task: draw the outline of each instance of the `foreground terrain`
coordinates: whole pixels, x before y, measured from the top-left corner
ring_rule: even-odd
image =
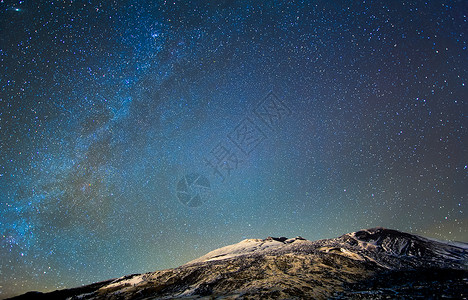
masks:
[[[81,287],[45,293],[31,292],[11,299],[171,299],[178,298],[195,299],[199,298],[242,299],[395,299],[436,299],[443,298],[468,299],[468,244],[435,241],[411,234],[383,228],[375,228],[346,234],[337,238],[315,241],[309,241],[299,237],[289,239],[285,238],[249,239],[213,251],[197,259],[177,268],[142,274],[130,275]]]

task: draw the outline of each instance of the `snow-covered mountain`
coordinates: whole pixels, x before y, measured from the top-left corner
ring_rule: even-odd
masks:
[[[314,241],[309,241],[299,237],[289,239],[285,238],[247,239],[236,244],[220,248],[177,268],[142,274],[131,275],[77,288],[46,293],[30,292],[15,299],[155,299],[194,298],[247,299],[385,299],[391,298],[406,299],[414,298],[427,299],[449,298],[460,299],[468,299],[468,244],[437,241],[390,229],[376,228],[346,234],[337,238]]]

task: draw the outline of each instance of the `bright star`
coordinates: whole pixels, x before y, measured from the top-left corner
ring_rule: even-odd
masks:
[[[7,9],[8,10],[16,12],[20,12],[23,10],[21,9],[16,7],[12,7]]]

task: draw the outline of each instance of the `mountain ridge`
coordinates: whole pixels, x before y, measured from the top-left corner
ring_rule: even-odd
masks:
[[[424,237],[395,230],[378,227],[345,234],[336,238],[311,241],[301,238],[269,237],[265,239],[249,239],[211,251],[201,257],[176,268],[141,274],[129,275],[77,288],[45,293],[29,293],[10,299],[163,299],[186,298],[255,299],[259,298],[272,299],[301,299],[305,298],[324,299],[383,299],[388,296],[402,299],[424,297],[443,297],[463,299],[468,298],[468,244],[460,242],[455,243],[431,240]],[[389,287],[385,286],[390,282],[394,284]]]

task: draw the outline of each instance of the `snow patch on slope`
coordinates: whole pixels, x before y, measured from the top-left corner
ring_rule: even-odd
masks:
[[[135,286],[141,283],[146,281],[144,277],[145,276],[146,278],[146,274],[142,274],[140,275],[136,275],[129,278],[125,279],[124,278],[129,276],[122,277],[117,279],[113,282],[101,288],[104,289],[109,289],[115,287],[121,286],[122,287],[128,286],[130,287]]]
[[[189,262],[186,265],[202,262],[223,260],[248,254],[261,253],[269,250],[278,249],[292,243],[305,240],[300,237],[290,239],[284,238],[272,238],[270,237],[266,239],[246,239],[236,244],[231,245],[220,248],[210,252],[203,256],[199,258]]]

